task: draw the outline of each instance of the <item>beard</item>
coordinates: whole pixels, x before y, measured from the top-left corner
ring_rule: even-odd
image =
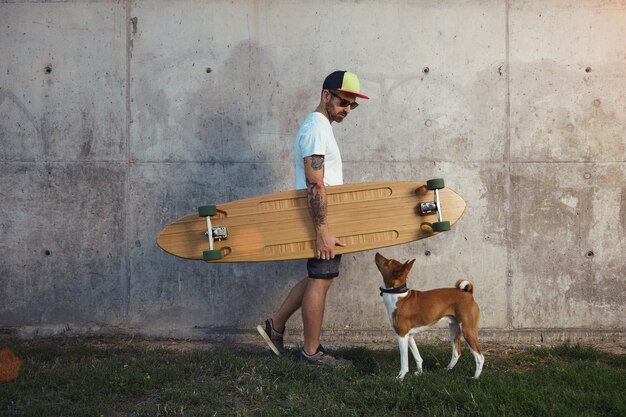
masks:
[[[336,111],[334,106],[327,104],[326,107],[326,111],[329,116],[329,119],[338,123],[341,123],[347,116],[347,112],[346,112],[342,110]]]

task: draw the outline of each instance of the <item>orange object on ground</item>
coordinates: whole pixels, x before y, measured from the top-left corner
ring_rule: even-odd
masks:
[[[0,350],[0,383],[7,382],[17,379],[21,365],[21,360],[10,348],[5,348]]]

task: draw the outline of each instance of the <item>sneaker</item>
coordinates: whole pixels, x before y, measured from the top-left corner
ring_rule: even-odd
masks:
[[[352,364],[352,362],[343,358],[335,357],[326,352],[322,345],[319,345],[314,355],[309,355],[302,349],[301,355],[301,359],[310,363],[318,365],[324,365],[334,367],[344,366],[348,366]]]
[[[285,352],[283,340],[284,333],[280,333],[274,330],[272,320],[270,319],[266,319],[263,325],[258,325],[257,330],[266,342],[270,348],[276,355],[280,355]]]

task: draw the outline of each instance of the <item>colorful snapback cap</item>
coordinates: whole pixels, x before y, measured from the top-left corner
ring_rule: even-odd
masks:
[[[369,99],[369,97],[360,92],[360,83],[356,74],[346,71],[336,71],[327,76],[323,84],[323,89],[334,90],[355,94],[358,97],[365,99]]]

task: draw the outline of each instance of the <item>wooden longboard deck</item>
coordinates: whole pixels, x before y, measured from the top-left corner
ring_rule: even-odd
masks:
[[[348,246],[336,248],[336,254],[349,253],[406,243],[435,235],[430,225],[439,220],[436,213],[421,215],[418,207],[421,202],[434,202],[434,191],[427,189],[425,182],[377,182],[326,187],[328,206],[327,220],[332,233]],[[224,240],[214,242],[214,250],[221,250],[221,259],[212,262],[251,262],[313,258],[316,234],[312,222],[305,189],[264,195],[217,205],[217,214],[210,217],[213,228],[225,225],[229,236]],[[157,239],[157,244],[166,252],[185,259],[203,260],[203,252],[209,250],[206,219],[195,213],[180,218],[163,229]],[[455,224],[463,213],[467,204],[458,194],[447,188],[439,189],[441,211],[443,220]]]

